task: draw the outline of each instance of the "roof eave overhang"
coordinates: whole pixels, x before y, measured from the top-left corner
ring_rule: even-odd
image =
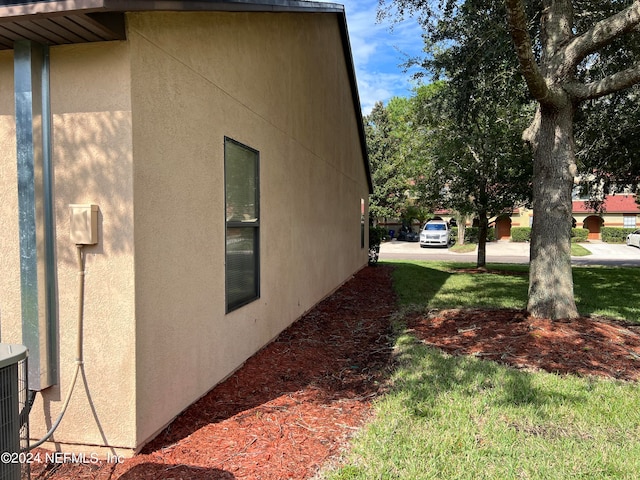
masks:
[[[185,1],[167,0],[65,0],[23,1],[3,1],[0,10],[0,18],[4,19],[43,15],[102,12],[109,11],[113,12],[140,11],[261,11],[336,12],[344,12],[344,7],[338,4],[308,1],[290,0],[189,0]]]
[[[366,138],[362,119],[361,108],[348,32],[344,6],[339,4],[296,0],[197,0],[184,1],[168,0],[77,0],[13,1],[9,0],[2,3],[0,7],[0,49],[12,49],[15,41],[29,40],[47,45],[58,45],[102,41],[125,40],[126,36],[124,17],[125,12],[142,11],[178,11],[283,12],[332,13],[338,16],[344,54],[348,72],[354,111],[357,121],[369,192],[374,193],[366,145]]]

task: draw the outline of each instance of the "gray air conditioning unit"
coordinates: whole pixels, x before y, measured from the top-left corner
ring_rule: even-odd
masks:
[[[20,480],[23,474],[21,462],[24,452],[28,447],[28,414],[24,413],[28,411],[27,360],[27,348],[21,345],[0,344],[0,454],[3,458],[0,462],[0,480]],[[24,468],[29,468],[27,463]]]

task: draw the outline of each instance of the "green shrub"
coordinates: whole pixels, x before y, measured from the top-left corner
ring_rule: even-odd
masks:
[[[465,238],[464,240],[465,244],[472,243],[477,244],[479,240],[478,241],[478,237],[479,227],[466,227],[465,232]],[[456,243],[458,238],[458,227],[453,227],[450,229],[450,233],[449,237],[452,244]],[[495,241],[496,237],[494,228],[489,228],[487,232],[487,241]]]
[[[628,234],[636,230],[633,228],[609,227],[603,227],[601,230],[601,237],[602,241],[609,243],[624,243]]]
[[[449,241],[450,245],[453,245],[457,243],[458,237],[458,228],[459,227],[455,226],[450,228],[449,235]]]
[[[531,233],[531,227],[511,227],[511,240],[514,242],[526,242],[530,241]]]
[[[479,227],[467,227],[465,231],[465,243],[478,243],[479,233]],[[488,228],[487,233],[487,241],[495,241],[495,228]]]
[[[582,243],[587,241],[589,232],[588,229],[582,228],[572,228],[571,233],[571,241],[574,243]]]
[[[384,241],[388,240],[389,236],[387,230],[383,227],[377,226],[379,227],[369,227],[369,246],[374,247],[380,245]]]

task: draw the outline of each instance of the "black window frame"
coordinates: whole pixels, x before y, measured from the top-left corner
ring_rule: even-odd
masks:
[[[225,236],[225,297],[226,313],[229,313],[257,300],[260,296],[260,155],[259,151],[229,137],[224,136],[224,180]],[[229,151],[230,146],[243,149],[255,155],[255,204],[254,209],[256,218],[249,221],[240,220],[228,217],[229,207],[228,197],[229,185],[228,171]],[[247,295],[237,298],[232,298],[237,296],[231,294],[232,282],[229,267],[231,263],[229,246],[230,230],[253,231],[253,247],[251,263],[253,271],[253,290]]]

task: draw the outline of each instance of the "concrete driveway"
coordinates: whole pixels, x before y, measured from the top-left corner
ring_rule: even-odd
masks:
[[[572,263],[576,265],[600,265],[623,266],[640,266],[640,248],[633,247],[622,244],[611,244],[599,242],[590,242],[580,245],[591,251],[592,255],[581,257],[572,257]]]
[[[477,251],[463,254],[455,253],[447,249],[434,247],[421,248],[418,243],[393,240],[380,245],[380,260],[432,260],[469,262],[474,263],[477,258]],[[640,266],[640,249],[622,244],[610,244],[598,242],[580,244],[593,253],[589,256],[581,257],[572,257],[572,264],[577,265]],[[487,242],[487,263],[529,263],[529,244],[506,241]]]

